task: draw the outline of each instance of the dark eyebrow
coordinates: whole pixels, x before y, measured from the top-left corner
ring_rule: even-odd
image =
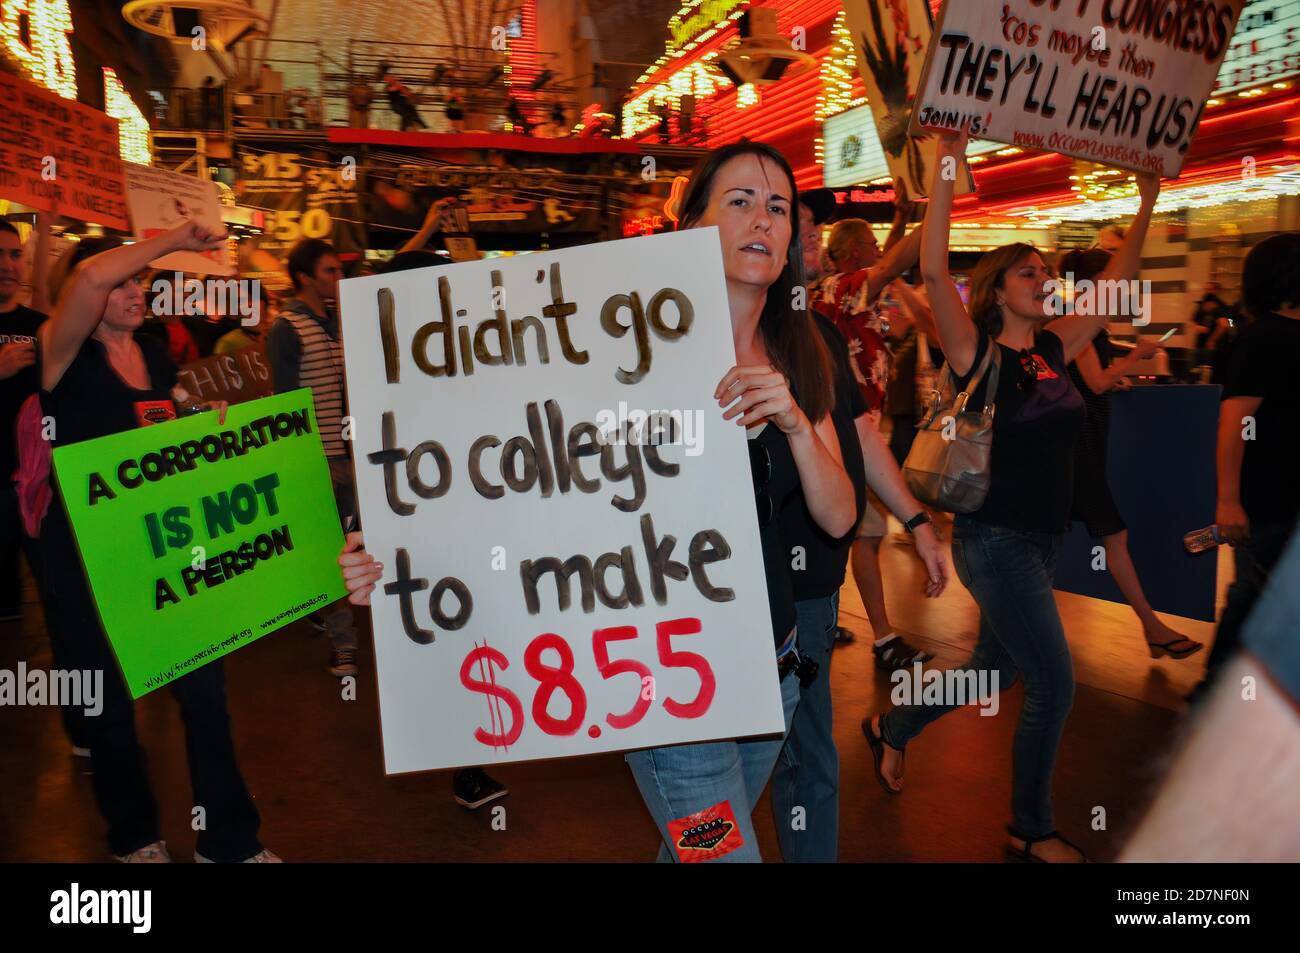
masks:
[[[752,197],[756,194],[756,190],[748,188],[734,187],[727,190],[727,192],[734,191],[739,191]],[[771,200],[777,200],[785,202],[789,204],[790,200],[784,196],[778,195],[773,195]]]

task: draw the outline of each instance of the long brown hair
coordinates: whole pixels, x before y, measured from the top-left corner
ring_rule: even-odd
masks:
[[[970,289],[969,306],[970,317],[977,327],[984,331],[994,340],[999,336],[1003,327],[1002,307],[997,303],[997,291],[1005,287],[1005,273],[1030,254],[1042,255],[1036,247],[1027,243],[1013,243],[996,248],[981,257],[972,273]]]
[[[797,193],[792,169],[782,154],[767,143],[743,140],[714,150],[702,159],[693,172],[681,205],[680,220],[682,229],[691,227],[706,213],[716,175],[724,165],[733,159],[749,155],[768,159],[780,168],[789,182],[791,204],[791,235],[784,268],[776,280],[769,286],[759,322],[759,332],[770,357],[775,365],[789,380],[802,410],[815,425],[834,408],[833,367],[828,349],[807,307],[795,308],[795,289],[806,289],[802,248],[797,227]],[[799,297],[806,302],[808,297],[806,293]]]

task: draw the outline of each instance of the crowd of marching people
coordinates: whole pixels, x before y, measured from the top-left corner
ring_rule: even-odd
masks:
[[[680,228],[718,228],[736,359],[716,380],[717,413],[746,429],[785,731],[780,736],[721,740],[631,751],[624,758],[661,839],[660,860],[677,860],[674,823],[726,805],[742,836],[720,862],[759,861],[752,811],[770,784],[782,855],[786,861],[836,861],[841,797],[830,678],[834,646],[854,636],[839,620],[839,593],[850,569],[866,610],[878,671],[908,670],[932,658],[916,639],[896,630],[887,612],[880,554],[893,517],[924,570],[921,595],[936,599],[957,579],[979,606],[978,642],[961,671],[996,673],[999,688],[1024,685],[1012,756],[1006,851],[1033,862],[1081,862],[1085,855],[1056,826],[1052,782],[1075,691],[1075,672],[1053,589],[1054,570],[1070,523],[1083,522],[1138,619],[1152,658],[1188,659],[1205,647],[1156,618],[1128,553],[1127,531],[1106,479],[1110,398],[1154,343],[1120,356],[1106,331],[1123,316],[1052,306],[1056,276],[1121,281],[1135,277],[1160,187],[1158,176],[1139,174],[1139,211],[1110,248],[1065,249],[1060,257],[1021,242],[990,250],[974,267],[965,297],[953,279],[949,247],[954,180],[936,172],[922,223],[903,202],[883,249],[866,221],[839,220],[826,190],[799,193],[788,161],[767,144],[742,141],[707,154],[680,201]],[[24,553],[42,601],[56,665],[105,671],[106,703],[98,718],[63,714],[70,743],[91,762],[94,795],[114,857],[131,863],[168,861],[130,702],[99,620],[57,487],[49,479],[49,448],[94,439],[199,408],[177,383],[181,364],[251,346],[263,348],[276,393],[310,386],[346,543],[338,561],[350,596],[311,617],[330,642],[328,672],[339,678],[358,674],[358,606],[368,605],[385,570],[365,548],[358,520],[352,454],[342,423],[347,413],[338,289],[345,265],[327,241],[305,239],[287,257],[291,297],[263,296],[256,324],[225,314],[157,317],[151,301],[160,291],[148,264],[168,253],[222,248],[225,236],[193,222],[141,242],[82,239],[47,273],[38,247],[30,306],[22,304],[23,250],[16,228],[0,221],[0,387],[7,427],[3,554],[0,558],[0,618],[19,618],[19,552]],[[1296,546],[1286,555],[1300,511],[1291,428],[1300,400],[1287,378],[1300,355],[1300,235],[1283,233],[1258,242],[1243,262],[1241,301],[1232,307],[1208,292],[1193,319],[1198,355],[1224,389],[1217,444],[1217,532],[1234,547],[1236,574],[1211,652],[1206,686],[1250,652],[1294,703],[1300,703]],[[218,862],[278,862],[259,839],[259,817],[240,771],[230,727],[222,662],[217,659],[172,683],[185,731],[194,802],[208,809],[194,859]],[[906,751],[954,705],[918,702],[860,714],[877,781],[889,797],[906,796]],[[384,268],[400,270],[448,263],[427,248],[444,208],[437,205],[424,228]],[[455,773],[454,797],[468,808],[505,795],[506,787],[478,768]],[[940,159],[964,161],[965,136],[941,136]],[[1143,828],[1135,842],[1147,856],[1160,856],[1163,833]],[[807,568],[795,572],[787,555],[797,545],[807,553]],[[781,823],[797,804],[807,811],[804,828]],[[42,445],[40,419],[56,419],[58,431]],[[1158,800],[1154,820],[1179,815],[1176,807]],[[1253,438],[1242,440],[1243,419],[1254,419]],[[940,435],[947,414],[956,435]],[[33,242],[49,237],[44,219]]]

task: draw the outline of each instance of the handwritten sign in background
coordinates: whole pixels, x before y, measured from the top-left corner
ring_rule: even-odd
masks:
[[[521,256],[345,280],[341,295],[350,412],[355,420],[354,459],[366,546],[386,567],[372,600],[386,769],[390,773],[573,755],[782,731],[783,721],[748,453],[743,429],[723,418],[712,391],[735,361],[717,230],[702,229]],[[684,445],[657,447],[660,463],[680,466],[675,476],[660,475],[643,464],[644,500],[628,478],[612,479],[576,426],[617,411],[621,401],[630,409],[700,412],[703,452],[689,456]],[[706,597],[693,574],[664,580],[663,603],[656,599],[643,533],[676,539],[671,557],[685,566],[694,540],[701,554],[719,554],[696,536],[712,529],[730,553],[699,567],[706,585],[732,590],[729,602]],[[599,565],[606,594],[584,611],[579,569],[569,580],[572,603],[559,608],[555,572],[540,577],[536,613],[526,605],[523,563],[553,557],[563,562],[580,555]],[[479,326],[492,320],[541,324],[550,362],[541,363],[535,330],[525,330],[509,364],[485,364],[474,352],[500,357],[502,336]],[[457,373],[432,376],[418,366],[413,350],[432,369],[447,357],[439,322],[450,317]],[[485,498],[468,467],[476,443],[481,482],[500,487],[499,499]],[[408,563],[409,618],[403,621],[399,551]],[[609,444],[609,472],[619,472],[632,448]],[[436,589],[444,624],[435,623],[429,601]],[[687,325],[669,291],[689,301]],[[579,490],[579,477],[600,482],[594,493]],[[561,319],[568,330],[570,359],[560,336]],[[500,471],[504,454],[516,487]],[[548,402],[563,415],[563,424],[547,413]],[[621,562],[636,574],[630,588]]]
[[[160,168],[124,162],[130,214],[135,236],[141,239],[147,239],[192,220],[200,223],[217,232],[223,228],[217,187],[214,182]],[[181,251],[171,253],[149,263],[155,268],[204,275],[234,275],[236,270],[229,262],[230,253],[224,247],[206,252]]]
[[[57,201],[61,215],[126,231],[128,227],[124,177],[118,142],[118,123],[103,112],[48,92],[12,74],[0,72],[0,107],[5,117],[0,126],[0,196],[42,210],[51,211]]]
[[[1158,171],[1166,177],[1178,176],[1240,15],[1244,0],[1209,0],[1193,3],[1120,3],[1109,0],[951,0],[943,5],[929,48],[922,84],[912,113],[913,134],[972,124],[972,134],[1017,146],[1059,153],[1128,169]]]

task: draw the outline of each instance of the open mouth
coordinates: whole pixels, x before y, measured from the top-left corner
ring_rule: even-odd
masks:
[[[770,249],[765,243],[759,242],[752,242],[741,247],[740,251],[755,254],[759,254],[770,257],[771,253]]]

